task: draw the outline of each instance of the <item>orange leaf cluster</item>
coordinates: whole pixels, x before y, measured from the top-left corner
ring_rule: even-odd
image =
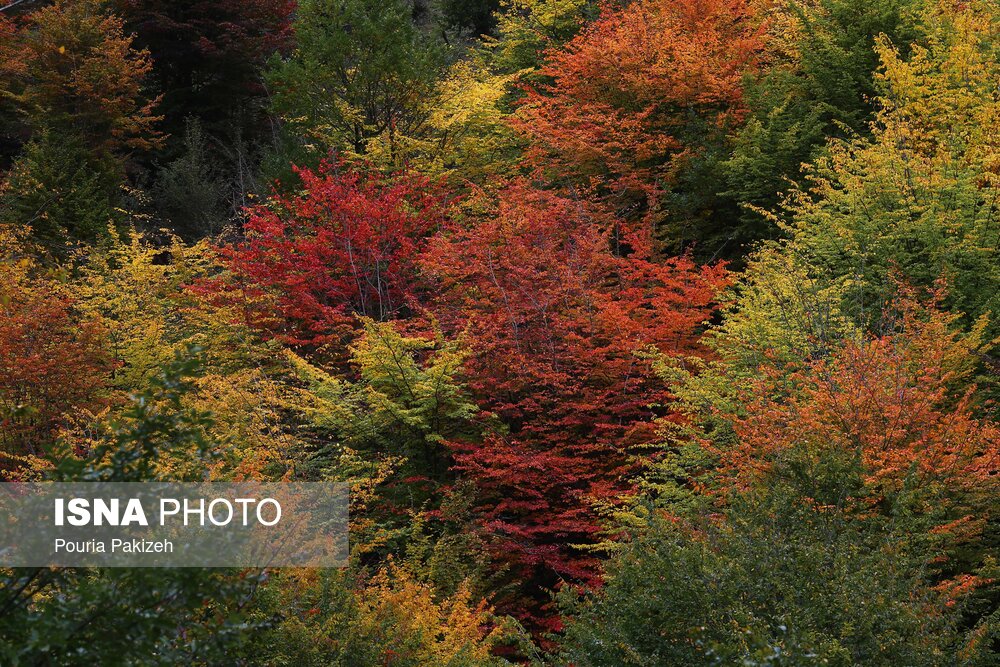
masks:
[[[863,340],[848,341],[829,357],[813,361],[806,368],[786,376],[780,368],[762,368],[762,376],[748,397],[746,416],[735,421],[741,445],[723,455],[728,475],[741,486],[748,483],[762,471],[772,469],[791,456],[813,457],[831,451],[858,455],[865,471],[865,501],[870,508],[907,495],[922,512],[952,517],[937,530],[957,536],[971,537],[995,509],[990,501],[1000,489],[1000,428],[994,422],[974,416],[973,389],[966,378],[974,363],[975,343],[951,330],[957,317],[918,303],[906,289],[896,303],[893,331]]]
[[[619,8],[607,5],[601,18],[562,49],[549,53],[549,61],[541,74],[552,82],[528,92],[516,125],[533,140],[528,159],[549,177],[608,188],[613,192],[652,193],[668,180],[684,155],[697,149],[699,131],[704,136],[723,130],[742,117],[742,80],[753,70],[762,45],[761,22],[747,0],[641,0]]]

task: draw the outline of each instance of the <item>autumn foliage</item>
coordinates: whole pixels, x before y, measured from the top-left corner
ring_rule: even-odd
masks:
[[[21,30],[19,59],[23,62],[23,80],[17,84],[19,96],[30,122],[36,130],[51,129],[75,133],[97,150],[117,153],[148,149],[160,145],[162,137],[156,126],[159,119],[155,112],[156,98],[144,99],[143,85],[152,65],[147,53],[133,48],[133,38],[125,30],[122,20],[116,16],[105,13],[100,3],[89,0],[60,1],[31,15],[27,25]]]
[[[68,425],[84,411],[96,412],[106,405],[107,399],[104,389],[113,367],[104,340],[105,331],[98,322],[80,322],[74,310],[73,299],[57,283],[32,280],[22,266],[0,266],[0,453],[17,457],[42,455],[59,429]],[[0,461],[0,469],[9,470],[8,461]]]
[[[753,72],[761,44],[761,21],[748,0],[644,0],[619,6],[607,2],[601,17],[562,49],[553,52],[540,74],[552,82],[529,90],[516,125],[533,140],[529,158],[547,176],[559,182],[580,183],[597,188],[598,192],[631,193],[633,198],[658,191],[682,165],[684,156],[697,151],[705,138],[723,132],[742,118],[742,78]]]
[[[684,257],[659,264],[638,253],[625,257],[613,253],[609,227],[575,201],[535,190],[520,182],[506,191],[494,214],[469,228],[458,226],[434,239],[421,264],[435,288],[430,310],[448,329],[467,333],[473,352],[467,368],[471,389],[483,408],[500,417],[508,431],[488,435],[483,442],[451,442],[457,469],[475,481],[480,494],[482,526],[497,539],[498,557],[514,564],[520,580],[553,585],[561,578],[596,583],[599,561],[571,545],[592,543],[602,528],[593,505],[629,494],[628,454],[656,438],[655,418],[668,413],[669,390],[658,381],[641,352],[690,353],[696,349],[696,332],[709,315],[725,274],[718,268],[700,268]]]
[[[885,334],[861,340],[849,340],[829,357],[816,360],[789,375],[780,368],[764,366],[747,399],[746,415],[735,422],[740,446],[723,454],[726,472],[737,485],[745,487],[762,474],[805,466],[829,454],[858,458],[864,470],[863,487],[856,491],[856,512],[893,512],[903,505],[926,517],[927,528],[952,535],[952,542],[972,540],[994,516],[1000,469],[1000,429],[993,421],[976,417],[975,387],[968,382],[981,343],[976,332],[965,336],[955,330],[956,317],[937,309],[944,292],[939,289],[928,304],[918,301],[912,289],[904,288],[884,320]]]
[[[15,55],[17,28],[16,24],[5,16],[0,15],[0,75],[0,98],[4,98],[4,104],[8,103],[8,98],[11,94],[11,88],[16,78],[23,72],[24,62],[13,55]]]
[[[444,214],[440,198],[432,194],[427,180],[404,176],[394,181],[328,167],[318,173],[307,170],[297,171],[303,185],[302,193],[273,199],[248,211],[245,241],[223,251],[234,277],[226,281],[226,288],[237,288],[248,307],[248,317],[284,340],[298,344],[321,345],[347,335],[356,326],[356,315],[387,321],[413,307],[417,258],[428,234],[442,224]]]
[[[515,567],[517,580],[552,586],[561,578],[597,583],[600,561],[571,545],[592,543],[602,528],[594,506],[630,493],[628,462],[632,451],[657,439],[656,419],[667,414],[670,394],[641,353],[690,354],[697,351],[697,331],[709,316],[725,276],[721,267],[699,268],[686,257],[656,263],[637,238],[628,257],[614,252],[619,243],[615,222],[569,199],[515,182],[496,203],[483,196],[484,213],[470,225],[463,218],[445,219],[438,198],[416,192],[427,184],[409,180],[382,182],[359,174],[300,172],[307,194],[272,201],[251,211],[246,243],[224,250],[237,288],[253,304],[276,304],[282,319],[257,323],[291,342],[315,345],[335,341],[337,332],[349,332],[358,315],[384,320],[414,314],[467,341],[469,388],[481,409],[500,419],[505,428],[476,439],[449,441],[455,471],[477,483],[480,521],[500,559]]]
[[[994,0],[61,0],[10,4],[0,4],[0,240],[0,479],[342,482],[352,487],[345,568],[231,569],[6,568],[0,542],[0,665],[201,664],[422,667],[667,665],[989,667],[1000,664],[1000,419],[1000,60],[1000,13]]]

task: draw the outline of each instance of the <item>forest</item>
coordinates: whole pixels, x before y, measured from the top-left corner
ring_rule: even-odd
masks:
[[[1000,660],[1000,3],[982,0],[0,0],[0,215],[0,481],[342,481],[351,484],[350,559],[346,568],[0,568],[0,666],[447,667],[493,666],[992,667]]]

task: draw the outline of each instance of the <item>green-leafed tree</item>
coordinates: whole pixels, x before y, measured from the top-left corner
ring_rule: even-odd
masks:
[[[81,243],[91,243],[108,238],[108,229],[124,221],[119,207],[122,185],[119,164],[113,158],[95,155],[76,135],[47,131],[29,142],[13,165],[5,183],[0,186],[0,223],[13,229],[30,229],[34,240],[52,258],[63,258]]]
[[[576,36],[588,21],[598,17],[598,4],[592,0],[501,0],[497,16],[496,38],[486,41],[493,53],[492,64],[502,73],[513,73],[525,70],[534,71],[544,63],[546,49],[558,47]]]
[[[158,213],[169,221],[171,229],[189,238],[203,237],[219,232],[232,214],[225,205],[225,199],[228,194],[222,170],[213,159],[200,121],[194,117],[189,117],[186,124],[181,153],[159,171],[153,190],[153,196]]]
[[[283,121],[284,152],[279,151],[279,158],[311,162],[334,155],[363,156],[375,152],[389,165],[400,166],[407,155],[408,142],[424,133],[428,114],[425,102],[433,91],[434,81],[445,63],[446,47],[440,32],[415,22],[413,6],[405,0],[371,3],[360,0],[308,0],[299,3],[294,24],[296,47],[288,57],[272,62],[267,78],[272,94],[272,109]]]
[[[986,314],[1000,312],[1000,283],[997,164],[1000,159],[1000,100],[996,95],[998,43],[996,37],[1000,20],[991,2],[971,2],[960,6],[934,5],[923,14],[928,36],[909,47],[908,58],[886,38],[878,39],[880,106],[872,137],[831,141],[824,156],[808,169],[806,183],[787,197],[773,221],[788,235],[786,240],[767,244],[751,260],[739,289],[734,311],[720,335],[732,338],[732,349],[755,350],[784,349],[834,329],[877,328],[883,308],[891,300],[899,280],[928,289],[944,278],[948,288],[944,305],[962,316],[967,327]],[[999,330],[994,320],[988,339]]]
[[[923,0],[823,0],[814,3],[796,2],[782,3],[770,18],[769,64],[762,74],[747,82],[746,101],[750,113],[745,126],[737,133],[731,156],[720,165],[729,191],[723,194],[739,204],[771,209],[779,202],[779,193],[789,189],[789,180],[800,180],[802,165],[820,154],[829,138],[867,135],[877,108],[876,72],[880,62],[874,46],[881,35],[904,48],[920,36],[918,9]],[[743,242],[774,235],[776,230],[754,210],[743,210],[736,240]]]
[[[876,71],[880,62],[874,47],[880,34],[905,47],[920,35],[920,22],[917,10],[924,0],[820,0],[813,2],[790,0],[776,4],[757,3],[759,18],[766,35],[759,69],[744,79],[743,101],[746,114],[741,126],[691,159],[663,200],[667,214],[660,228],[665,239],[694,245],[698,254],[741,260],[758,240],[779,236],[779,229],[758,210],[770,210],[780,203],[781,194],[802,178],[801,166],[823,154],[828,139],[868,135],[877,107]]]
[[[562,597],[564,609],[570,616],[556,664],[601,667],[614,665],[799,667],[867,665],[872,667],[982,665],[994,664],[988,641],[998,631],[984,623],[966,635],[961,626],[961,605],[952,605],[923,575],[922,564],[930,552],[919,539],[880,517],[848,522],[840,507],[824,507],[791,485],[775,483],[733,499],[721,518],[692,523],[655,519],[647,533],[628,545],[609,565],[605,590],[580,598],[567,591]],[[816,468],[829,494],[842,496],[858,483],[858,467],[850,458],[829,457]]]
[[[468,352],[460,343],[404,336],[390,323],[377,323],[366,319],[362,336],[352,348],[351,360],[356,376],[339,379],[292,355],[292,363],[311,390],[309,405],[313,434],[318,446],[300,470],[313,470],[322,477],[349,480],[359,484],[358,507],[365,506],[353,527],[359,553],[401,554],[411,537],[413,517],[424,511],[437,508],[454,479],[448,440],[458,437],[476,437],[481,428],[477,408],[466,393],[461,377]]]
[[[139,665],[218,664],[249,629],[240,618],[238,607],[259,581],[259,577],[224,570],[132,568],[128,569],[34,568],[0,570],[0,658],[6,665]],[[157,480],[164,459],[175,458],[200,465],[186,468],[200,471],[216,450],[206,435],[211,416],[187,406],[187,398],[196,388],[190,379],[199,372],[200,364],[192,350],[166,366],[133,401],[119,419],[103,428],[89,457],[81,458],[67,446],[54,455],[48,478],[53,481],[88,481],[129,482]]]

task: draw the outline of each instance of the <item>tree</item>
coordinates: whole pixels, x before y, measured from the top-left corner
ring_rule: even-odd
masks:
[[[510,74],[526,70],[537,70],[542,66],[547,50],[554,49],[575,37],[588,20],[595,18],[599,14],[597,4],[591,0],[501,0],[496,16],[497,26],[497,36],[495,40],[487,40],[487,45],[493,53],[491,61],[500,73]]]
[[[470,2],[465,2],[458,0],[438,0],[437,4],[446,24],[462,30],[469,31],[475,36],[481,36],[491,34],[496,24],[495,14],[499,7],[499,0],[474,0]]]
[[[152,66],[147,53],[135,49],[120,19],[105,12],[97,0],[61,1],[32,13],[20,39],[25,79],[19,93],[22,106],[34,131],[49,129],[79,138],[99,155],[110,154],[125,156],[131,151],[156,148],[163,136],[154,128],[159,119],[153,112],[156,102],[144,98],[143,83]]]
[[[5,457],[42,456],[61,428],[67,426],[78,413],[97,413],[105,406],[108,398],[104,390],[113,365],[104,344],[105,332],[99,321],[79,318],[74,309],[74,302],[64,285],[33,274],[30,260],[14,261],[5,257],[0,266],[0,448]],[[11,473],[10,461],[3,461],[2,468]]]
[[[18,33],[15,23],[5,16],[0,15],[0,170],[6,167],[9,159],[13,156],[19,143],[17,136],[18,124],[15,120],[16,108],[16,91],[15,82],[23,78],[25,62],[16,56]]]
[[[803,490],[820,504],[858,503],[857,512],[877,512],[892,516],[908,514],[910,532],[933,531],[943,542],[944,553],[938,561],[957,576],[968,575],[968,566],[944,560],[960,546],[968,558],[970,545],[981,545],[981,533],[993,518],[1000,433],[995,422],[974,416],[974,386],[968,386],[968,377],[975,368],[985,321],[968,336],[954,332],[957,317],[919,304],[905,290],[882,325],[888,332],[865,340],[847,340],[830,355],[806,363],[802,370],[789,373],[784,369],[760,367],[760,379],[744,397],[745,414],[734,418],[739,444],[723,451],[724,480],[743,487],[762,470],[814,480],[815,488]],[[858,457],[863,485],[851,491],[850,500],[823,495],[813,465],[828,449],[843,457]]]
[[[20,157],[15,161],[6,181],[0,188],[0,223],[9,229],[28,230],[50,260],[63,260],[80,244],[106,240],[110,229],[122,222],[123,216],[116,206],[120,199],[121,178],[120,167],[113,158],[97,157],[78,137],[45,130],[25,146]]]
[[[607,5],[600,19],[560,49],[551,53],[540,74],[551,81],[529,90],[516,124],[533,141],[528,157],[541,174],[555,183],[582,185],[593,189],[598,196],[615,198],[616,210],[631,217],[641,217],[690,156],[740,122],[743,115],[742,79],[753,70],[761,46],[760,22],[746,0],[699,0],[695,2],[648,0],[618,8]]]
[[[349,372],[333,376],[289,352],[299,378],[308,385],[309,430],[317,446],[299,470],[313,469],[324,478],[342,478],[363,489],[354,495],[352,528],[353,550],[368,562],[405,554],[414,537],[415,525],[427,523],[440,527],[431,515],[439,516],[452,493],[450,486],[455,483],[448,440],[477,436],[481,429],[479,411],[463,384],[463,363],[469,354],[461,341],[445,341],[439,334],[435,340],[401,335],[394,322],[378,323],[365,318],[361,335],[351,348]]]
[[[397,665],[401,667],[429,667],[433,665],[448,665],[452,667],[498,667],[513,664],[492,654],[500,647],[518,638],[516,631],[498,619],[484,602],[475,602],[467,588],[445,599],[436,598],[431,588],[422,584],[403,568],[391,565],[365,581],[354,583],[344,573],[327,571],[300,576],[290,575],[283,579],[280,586],[269,586],[258,599],[255,614],[274,623],[269,629],[254,636],[241,655],[248,665],[268,665],[293,663],[307,667],[324,667],[330,665]]]
[[[884,40],[878,48],[886,64],[878,79],[888,93],[871,139],[833,140],[826,156],[808,169],[808,185],[793,190],[772,220],[789,238],[765,243],[748,258],[748,266],[736,279],[724,321],[707,339],[722,363],[686,380],[699,419],[706,417],[707,406],[723,402],[732,413],[739,402],[738,386],[752,393],[751,382],[762,364],[791,371],[830,354],[846,340],[884,335],[882,314],[891,306],[901,281],[918,289],[935,289],[942,278],[947,286],[939,306],[960,317],[960,325],[969,330],[996,307],[996,191],[994,170],[996,101],[989,92],[995,79],[990,8],[976,3],[929,13],[925,21],[933,37],[911,47],[912,56],[906,61]],[[988,345],[981,355],[981,392],[993,392],[995,356]],[[996,336],[997,323],[990,317],[985,334],[987,342]],[[992,410],[988,402],[977,407],[978,412]]]
[[[510,112],[506,97],[517,76],[494,74],[483,55],[475,55],[455,62],[436,84],[428,105],[425,135],[409,140],[408,168],[433,178],[446,178],[450,187],[461,193],[475,187],[489,187],[499,184],[516,168],[525,144],[510,123]],[[384,151],[385,146],[376,146],[373,159],[378,160],[377,151]]]
[[[415,24],[410,2],[395,0],[374,4],[358,0],[306,0],[298,5],[295,22],[296,48],[288,58],[273,62],[267,77],[272,90],[272,110],[284,120],[293,151],[303,151],[314,163],[333,154],[363,156],[371,151],[373,142],[383,142],[389,166],[402,167],[408,137],[420,135],[428,114],[422,102],[432,93],[434,78],[443,65],[444,47],[437,35]]]
[[[299,195],[277,195],[267,204],[251,208],[246,226],[247,240],[223,251],[223,256],[232,274],[220,284],[223,291],[239,289],[248,300],[250,321],[292,344],[322,345],[345,341],[355,327],[357,314],[383,321],[402,315],[412,308],[418,256],[428,236],[443,224],[445,214],[440,197],[434,194],[429,183],[421,178],[403,175],[392,180],[340,168],[324,167],[319,172],[297,170],[305,188]]]
[[[296,465],[295,458],[309,453],[309,417],[314,396],[303,388],[299,373],[276,341],[262,339],[261,333],[242,322],[240,307],[217,302],[213,294],[198,287],[207,277],[217,275],[223,269],[216,252],[206,240],[189,246],[177,238],[146,237],[134,232],[126,240],[115,237],[104,247],[92,248],[77,268],[77,276],[69,288],[83,317],[99,319],[105,327],[108,353],[114,357],[114,373],[107,383],[121,401],[145,388],[161,368],[193,344],[201,347],[205,370],[193,381],[197,389],[185,397],[190,406],[213,415],[206,434],[225,454],[211,461],[211,468],[199,469],[198,475],[214,480],[282,480]],[[85,424],[65,436],[75,446],[88,450],[90,434]]]
[[[989,641],[992,633],[987,621],[970,630],[962,626],[963,602],[955,604],[922,575],[921,562],[930,555],[909,533],[876,516],[846,522],[839,507],[822,506],[797,489],[767,479],[754,492],[738,494],[721,518],[684,522],[662,516],[609,562],[607,587],[583,598],[564,591],[561,602],[569,620],[559,653],[552,662],[563,665],[729,665],[807,667],[814,665],[931,666],[992,664],[996,658]],[[830,488],[851,488],[855,467],[829,458],[818,467]]]
[[[226,190],[221,170],[214,161],[200,121],[191,116],[186,123],[183,141],[183,150],[179,156],[161,169],[153,189],[153,195],[159,213],[170,221],[172,229],[188,238],[204,237],[219,232],[230,214],[223,206]]]
[[[563,594],[564,609],[570,614],[562,658],[568,664],[719,664],[782,665],[843,664],[986,665],[996,661],[993,558],[998,430],[994,421],[974,417],[974,387],[968,385],[982,341],[982,328],[966,336],[955,330],[959,318],[935,308],[942,295],[923,305],[905,288],[892,309],[884,314],[882,335],[825,341],[825,353],[787,365],[781,357],[763,358],[749,384],[742,381],[738,364],[731,375],[713,381],[736,387],[734,400],[715,400],[708,408],[690,400],[712,401],[712,378],[698,378],[678,391],[686,402],[732,424],[732,433],[703,417],[695,438],[702,457],[700,471],[681,482],[704,496],[694,503],[662,484],[633,510],[639,535],[609,565],[606,589],[586,597]],[[684,473],[683,467],[663,465],[660,473]]]
[[[248,627],[241,619],[239,606],[263,579],[257,573],[197,568],[160,569],[152,568],[24,568],[3,570],[0,579],[0,654],[6,664],[45,664],[76,665],[107,664],[134,665],[217,662],[226,658]],[[205,433],[210,417],[186,405],[186,398],[195,390],[190,378],[198,372],[197,349],[190,349],[156,374],[117,421],[91,424],[99,435],[88,459],[66,447],[52,447],[47,478],[52,481],[95,481],[133,482],[170,479],[157,473],[164,460],[177,456],[199,458],[203,466],[215,451]]]
[[[109,4],[124,21],[127,30],[135,35],[136,44],[147,51],[152,65],[150,83],[163,93],[158,108],[164,116],[162,125],[170,136],[154,159],[148,159],[141,166],[152,175],[156,212],[174,231],[195,239],[219,231],[222,222],[237,217],[248,202],[247,194],[257,191],[261,160],[274,142],[273,123],[266,110],[268,91],[263,72],[270,57],[289,48],[292,41],[290,22],[295,3],[289,0],[201,0],[174,2],[167,0],[112,0]],[[193,185],[194,200],[184,201],[178,187]],[[191,184],[183,181],[197,178],[203,179]],[[208,162],[215,167],[206,174]],[[196,203],[204,208],[192,211]]]
[[[724,178],[728,190],[721,194],[745,205],[771,210],[780,202],[779,193],[789,188],[788,181],[800,178],[802,165],[822,153],[828,139],[868,134],[877,109],[876,71],[880,64],[875,41],[886,38],[904,48],[919,37],[917,3],[910,0],[825,0],[815,3],[787,3],[775,10],[764,52],[762,72],[746,83],[747,123],[737,132],[731,152],[715,170],[716,176]],[[775,235],[775,231],[758,211],[744,208],[741,228],[734,230],[743,242]]]
[[[18,228],[30,226],[53,260],[65,259],[68,245],[105,238],[109,227],[121,221],[122,187],[131,156],[160,146],[163,138],[155,126],[160,119],[153,114],[156,101],[146,98],[143,84],[151,66],[146,53],[133,49],[132,38],[125,35],[121,20],[107,13],[97,0],[60,1],[28,14],[23,27],[13,36],[11,55],[21,63],[14,67],[8,95],[26,120],[30,139],[17,160],[0,195],[0,223]]]
[[[989,3],[969,3],[926,11],[927,38],[911,46],[909,60],[884,38],[876,46],[883,65],[877,79],[884,96],[871,139],[835,140],[807,173],[807,183],[790,193],[774,220],[790,236],[789,242],[769,244],[749,272],[761,282],[771,255],[781,255],[801,273],[828,286],[839,285],[841,299],[837,308],[868,327],[892,298],[896,283],[893,272],[914,286],[929,288],[944,275],[950,287],[945,306],[964,315],[966,325],[997,309],[1000,284],[996,258],[998,231],[994,222],[997,215],[997,119],[1000,107],[994,91],[998,73],[994,42],[998,19]]]
[[[458,471],[476,484],[479,517],[484,530],[493,537],[495,557],[508,564],[519,595],[505,606],[542,625],[538,607],[547,597],[540,592],[563,579],[595,584],[599,570],[599,559],[580,545],[598,542],[601,525],[594,507],[600,501],[612,502],[629,493],[628,454],[655,439],[654,418],[668,411],[669,392],[658,382],[650,365],[635,353],[654,348],[668,354],[696,352],[695,331],[711,312],[715,292],[723,281],[721,269],[700,269],[684,257],[657,264],[639,250],[626,258],[612,252],[615,226],[599,216],[589,214],[583,204],[517,183],[506,190],[495,204],[469,224],[455,224],[434,239],[420,265],[432,285],[430,309],[446,332],[466,331],[471,356],[467,364],[468,386],[481,407],[497,416],[506,427],[479,440],[451,441]],[[543,627],[558,625],[550,614]]]
[[[957,620],[989,638],[996,595],[992,554],[996,542],[995,511],[998,427],[973,379],[987,343],[985,318],[964,332],[960,315],[941,310],[946,298],[941,285],[924,300],[914,288],[897,287],[897,296],[868,327],[860,327],[838,310],[840,291],[819,288],[793,273],[785,283],[750,284],[738,311],[716,333],[717,359],[697,365],[695,374],[666,363],[661,369],[673,380],[687,420],[667,425],[662,456],[650,460],[646,487],[657,504],[676,515],[691,517],[729,506],[732,498],[784,486],[822,513],[831,513],[845,528],[881,522],[882,530],[896,531],[919,549],[910,572],[920,571],[923,584],[945,595],[941,604],[963,607]],[[738,519],[735,509],[726,511],[730,521]],[[988,654],[992,639],[981,639]],[[768,319],[779,312],[784,319]]]
[[[234,120],[233,115],[245,110],[254,122],[253,106],[267,93],[261,81],[261,71],[271,55],[287,47],[291,39],[290,21],[294,3],[284,0],[200,0],[180,3],[167,0],[114,0],[111,4],[130,32],[135,33],[137,45],[148,51],[153,64],[153,74],[158,89],[164,92],[161,108],[166,118],[166,127],[174,135],[182,138],[189,115],[197,118],[213,137],[219,132],[219,126]],[[249,127],[257,129],[252,121]]]

